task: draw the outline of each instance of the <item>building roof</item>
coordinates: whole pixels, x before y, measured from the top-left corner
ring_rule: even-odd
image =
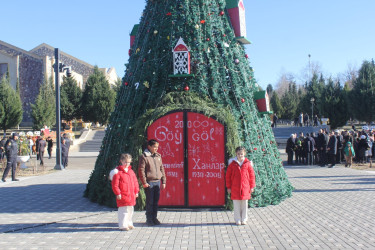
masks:
[[[33,57],[37,59],[41,59],[43,58],[35,54],[28,51],[22,49],[13,45],[12,45],[0,40],[0,45],[2,45],[11,49],[27,55]],[[8,52],[4,50],[1,50],[2,53],[11,56],[15,56],[17,55]]]
[[[64,52],[60,50],[60,55],[63,55],[71,59],[87,66],[91,68],[94,68],[94,66],[71,55]],[[45,43],[43,43],[39,45],[31,50],[30,51],[30,52],[34,52],[38,50],[43,47],[48,49],[54,52],[54,50],[55,48]]]

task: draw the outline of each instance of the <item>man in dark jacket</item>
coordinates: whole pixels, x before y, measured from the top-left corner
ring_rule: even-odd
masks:
[[[51,158],[52,154],[53,143],[53,139],[50,137],[48,137],[47,140],[47,149],[49,157],[49,159]]]
[[[69,156],[70,144],[71,143],[70,139],[69,139],[67,134],[65,133],[64,132],[63,137],[65,140],[65,144],[67,148],[66,163],[66,168],[68,165],[68,160]]]
[[[325,167],[327,163],[326,154],[327,147],[326,136],[324,133],[325,132],[321,129],[320,128],[316,143],[317,151],[318,149],[319,159],[319,164],[321,167]]]
[[[44,163],[44,154],[46,146],[46,140],[45,142],[43,135],[38,142],[38,151],[40,163],[43,167]]]
[[[313,165],[313,154],[315,143],[314,139],[311,137],[309,133],[308,134],[307,132],[306,137],[304,140],[304,151],[306,155],[306,165]]]
[[[142,183],[145,190],[146,196],[146,211],[147,225],[151,226],[156,225],[160,225],[160,221],[157,219],[158,205],[159,200],[160,196],[160,188],[165,190],[166,186],[166,177],[164,169],[162,162],[161,155],[157,152],[159,145],[158,141],[153,139],[148,141],[147,148],[139,158],[139,164],[138,171],[139,177]]]
[[[10,139],[6,141],[5,146],[5,150],[7,158],[7,165],[5,169],[2,177],[2,181],[6,183],[6,178],[11,168],[12,170],[12,181],[20,181],[15,177],[16,173],[17,162],[18,148],[17,142],[18,138],[18,134],[14,133]]]
[[[337,138],[334,132],[331,132],[329,139],[329,140],[327,148],[328,152],[329,160],[331,164],[329,167],[329,168],[333,168],[334,167],[336,162],[337,146]]]
[[[293,165],[293,156],[295,148],[295,143],[294,134],[291,134],[287,141],[286,148],[286,152],[288,155],[288,161],[287,159],[288,165]]]
[[[344,140],[342,135],[341,134],[337,129],[335,132],[335,135],[337,139],[337,147],[336,162],[337,164],[341,164],[341,162],[343,159],[343,150],[345,143],[344,145]]]
[[[68,150],[69,150],[67,145],[66,144],[66,139],[64,138],[62,138],[61,145],[61,159],[62,165],[65,169],[67,166]]]

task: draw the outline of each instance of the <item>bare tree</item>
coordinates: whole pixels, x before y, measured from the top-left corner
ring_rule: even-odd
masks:
[[[344,85],[347,84],[350,90],[351,89],[353,88],[353,85],[358,76],[358,68],[357,66],[352,64],[348,64],[347,69],[344,73],[339,74],[338,77],[341,83],[342,82]]]

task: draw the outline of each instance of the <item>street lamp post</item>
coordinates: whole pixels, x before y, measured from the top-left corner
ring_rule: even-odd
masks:
[[[313,110],[315,98],[313,96],[310,100],[312,105],[312,112],[311,119],[312,123],[314,118],[313,117]]]
[[[55,62],[54,66],[55,74],[55,84],[56,104],[56,155],[56,164],[54,168],[54,169],[59,170],[64,170],[64,166],[62,165],[61,158],[61,127],[60,106],[60,79],[59,75],[60,69],[59,56],[60,58],[59,49],[55,47]]]

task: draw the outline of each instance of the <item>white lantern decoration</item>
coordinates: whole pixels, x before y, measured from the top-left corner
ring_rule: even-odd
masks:
[[[190,74],[190,50],[184,42],[182,38],[180,37],[174,49],[173,50],[173,59],[174,75],[179,75]]]

